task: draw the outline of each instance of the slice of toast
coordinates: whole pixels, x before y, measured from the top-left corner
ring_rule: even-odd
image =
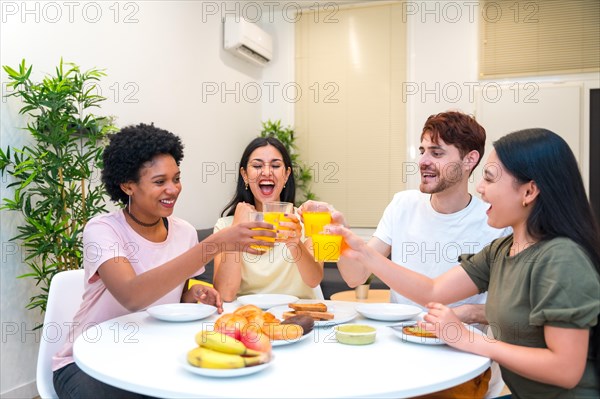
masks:
[[[287,306],[297,311],[304,311],[323,312],[327,312],[327,305],[323,303],[291,303]]]
[[[419,337],[432,338],[437,338],[437,335],[434,333],[426,330],[417,326],[405,326],[402,330],[404,334],[411,335]]]
[[[298,310],[292,311],[284,312],[282,316],[284,320],[297,315],[307,315],[311,317],[316,321],[325,320],[331,320],[335,317],[333,313],[316,311]]]

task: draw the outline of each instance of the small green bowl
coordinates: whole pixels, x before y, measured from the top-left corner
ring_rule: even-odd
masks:
[[[339,325],[335,327],[337,342],[350,345],[365,345],[375,343],[376,333],[376,328],[367,325],[353,324],[347,324],[343,325]]]

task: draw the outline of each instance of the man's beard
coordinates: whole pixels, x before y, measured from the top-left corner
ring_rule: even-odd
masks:
[[[439,173],[439,169],[435,169],[437,183],[433,187],[429,184],[426,185],[421,182],[419,187],[421,192],[429,194],[433,194],[442,192],[460,183],[462,179],[462,168],[458,165],[453,165],[452,168],[451,173],[447,173],[445,174]],[[447,177],[449,175],[452,177]]]

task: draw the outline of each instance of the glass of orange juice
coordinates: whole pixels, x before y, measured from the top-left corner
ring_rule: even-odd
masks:
[[[272,221],[265,219],[265,213],[261,212],[249,212],[249,221],[267,222],[273,224],[278,222],[278,219]],[[253,238],[262,240],[268,242],[275,242],[275,237],[258,236],[254,236]],[[259,245],[253,245],[250,247],[260,251],[267,252],[270,248],[270,247]],[[251,229],[254,230],[264,230],[276,232],[274,229],[256,228]]]
[[[324,226],[331,223],[331,215],[329,211],[323,211],[319,210],[317,211],[306,211],[302,213],[304,223],[305,237],[308,238],[313,236],[323,230]]]
[[[287,202],[267,202],[263,205],[264,217],[265,221],[273,224],[276,230],[287,230],[287,228],[279,226],[279,221],[290,222],[291,220],[283,215],[290,214],[294,212],[294,207],[293,203]],[[283,234],[278,232],[278,238],[288,238]]]
[[[324,230],[312,235],[313,247],[314,260],[318,262],[334,262],[338,261],[341,253],[342,243],[342,236],[340,235],[331,234],[328,229]]]

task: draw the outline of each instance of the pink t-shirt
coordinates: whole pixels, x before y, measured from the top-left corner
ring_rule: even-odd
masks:
[[[108,260],[118,257],[126,257],[138,275],[161,265],[185,252],[198,243],[197,233],[194,227],[186,221],[172,216],[168,218],[168,234],[165,241],[157,243],[146,240],[134,231],[126,221],[122,210],[95,217],[87,223],[83,234],[85,281],[82,302],[75,316],[67,341],[60,351],[53,358],[52,367],[53,371],[73,362],[73,342],[82,332],[107,320],[130,313],[127,309],[120,304],[107,289],[97,272],[99,267]],[[184,282],[151,305],[180,302],[184,284]],[[189,277],[204,273],[204,267],[199,263],[198,272]],[[63,326],[64,330],[69,326]]]

